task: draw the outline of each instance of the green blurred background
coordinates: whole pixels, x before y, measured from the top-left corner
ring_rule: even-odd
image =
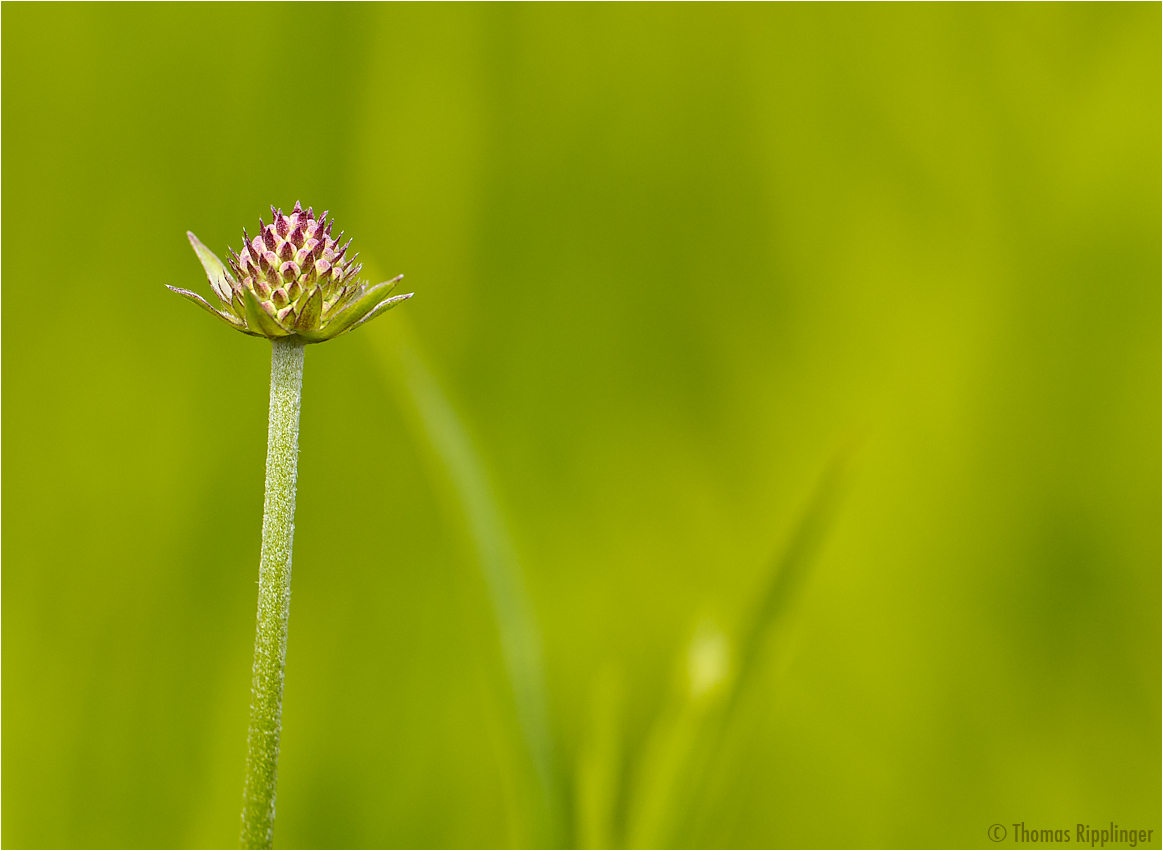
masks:
[[[184,235],[189,228],[221,256],[275,204],[330,208],[376,281],[403,271],[414,300],[348,337],[307,350],[295,562],[276,844],[284,847],[581,845],[981,847],[991,823],[1070,829],[1077,823],[1162,829],[1160,744],[1160,5],[119,5],[5,4],[3,8],[3,385],[3,844],[7,846],[233,846],[239,831],[263,485],[269,345],[233,332],[162,288],[165,283],[210,291]]]

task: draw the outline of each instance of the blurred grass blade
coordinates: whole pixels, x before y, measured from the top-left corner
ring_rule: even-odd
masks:
[[[839,452],[822,477],[788,543],[773,559],[769,576],[736,643],[733,655],[724,635],[713,629],[701,629],[683,653],[684,674],[667,707],[663,710],[646,745],[627,821],[627,845],[642,848],[688,845],[692,842],[691,827],[697,823],[701,798],[720,759],[723,739],[741,696],[762,666],[764,641],[786,616],[827,534],[838,500],[850,452],[847,448]],[[712,677],[704,671],[713,667]]]
[[[533,610],[511,538],[489,484],[484,465],[466,429],[429,369],[413,348],[401,340],[402,330],[390,341],[377,337],[374,342],[384,365],[399,375],[417,410],[424,433],[450,480],[467,523],[488,591],[499,635],[506,673],[513,692],[519,726],[534,769],[544,808],[542,820],[546,835],[538,838],[538,844],[559,844],[562,812],[545,688],[540,638]]]
[[[727,688],[723,718],[725,724],[733,712],[740,694],[755,675],[759,653],[764,638],[787,613],[830,528],[844,480],[851,449],[845,448],[839,452],[824,474],[787,547],[774,559],[766,587],[747,627],[739,638],[737,672]]]
[[[628,793],[625,846],[632,848],[672,847],[677,806],[686,802],[688,798],[678,786],[687,774],[686,767],[692,758],[692,752],[698,739],[705,705],[688,699],[686,694],[681,693],[669,700],[655,722],[642,752],[635,783]]]
[[[621,723],[623,692],[622,679],[617,668],[606,666],[595,678],[591,688],[588,734],[580,745],[576,764],[574,821],[577,833],[577,848],[610,848],[615,846],[615,827],[622,762]]]

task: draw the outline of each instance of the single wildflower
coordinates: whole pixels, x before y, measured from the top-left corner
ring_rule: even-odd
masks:
[[[390,295],[403,275],[375,285],[358,279],[363,265],[356,262],[357,255],[349,255],[350,238],[341,245],[343,233],[332,237],[333,220],[327,221],[327,211],[316,217],[311,206],[304,211],[298,201],[289,215],[271,206],[272,222],[266,225],[260,217],[258,235],[252,238],[243,228],[243,247],[237,254],[231,249],[228,267],[191,232],[186,233],[200,260],[219,304],[218,308],[195,292],[170,285],[169,289],[185,297],[244,334],[275,339],[297,336],[303,343],[320,343],[355,329],[411,297],[412,293],[395,296]]]
[[[259,233],[252,239],[244,229],[242,251],[231,253],[228,267],[193,235],[187,234],[202,264],[219,306],[186,289],[169,287],[241,332],[271,340],[272,357],[265,493],[259,572],[259,590],[246,777],[243,799],[242,840],[243,848],[271,848],[273,841],[283,689],[289,615],[300,412],[305,344],[323,342],[355,329],[412,295],[389,296],[401,276],[373,286],[357,279],[362,267],[348,251],[351,241],[332,236],[333,223],[297,203],[288,215],[272,207],[272,223],[259,222]]]

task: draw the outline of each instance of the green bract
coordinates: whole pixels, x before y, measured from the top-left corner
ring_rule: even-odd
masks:
[[[356,328],[411,297],[412,293],[388,297],[403,275],[373,286],[356,279],[362,266],[346,255],[351,239],[342,246],[330,235],[334,221],[326,222],[326,210],[317,220],[311,207],[304,211],[298,201],[289,216],[272,207],[273,223],[265,225],[260,217],[259,235],[251,239],[244,228],[244,246],[238,255],[232,251],[228,269],[191,231],[187,235],[204,268],[221,308],[215,307],[195,292],[168,285],[169,289],[193,301],[242,333],[273,339],[296,335],[307,343],[320,343]]]

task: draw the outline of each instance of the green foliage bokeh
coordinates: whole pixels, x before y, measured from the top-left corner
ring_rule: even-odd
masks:
[[[1160,5],[123,5],[3,5],[3,842],[5,846],[232,846],[239,828],[262,500],[269,345],[229,330],[164,289],[163,283],[208,290],[184,234],[190,229],[222,257],[272,204],[329,207],[377,281],[403,271],[414,300],[353,334],[307,351],[277,846],[505,846],[543,842],[494,615],[470,526],[393,363],[401,339],[425,360],[472,439],[522,572],[538,627],[567,844],[595,841],[577,801],[593,760],[607,760],[609,843],[628,842],[637,786],[697,635],[737,636],[831,459],[850,450],[844,490],[788,616],[769,637],[725,733],[716,767],[693,785],[697,812],[667,842],[695,846],[982,846],[990,824],[1143,826],[1160,831]]]

